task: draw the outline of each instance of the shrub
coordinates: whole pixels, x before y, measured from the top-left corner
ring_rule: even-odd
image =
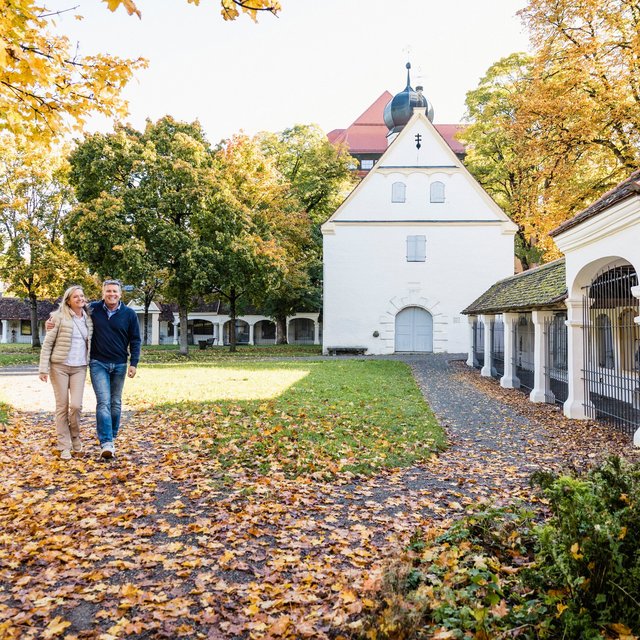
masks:
[[[560,611],[559,622],[567,636],[577,638],[600,637],[594,632],[616,622],[640,633],[640,466],[627,463],[618,458],[612,458],[583,477],[560,477],[546,487],[545,494],[549,500],[553,516],[538,532],[539,546],[536,561],[538,569],[529,576],[531,584],[555,593],[556,607]]]
[[[537,481],[549,503],[550,517],[542,523],[535,522],[534,513],[519,506],[483,510],[469,515],[446,530],[431,529],[416,532],[406,552],[387,572],[376,612],[363,621],[361,637],[372,639],[469,638],[483,639],[506,638],[585,640],[592,638],[632,638],[640,629],[640,467],[612,457],[601,466],[582,476],[538,476]]]

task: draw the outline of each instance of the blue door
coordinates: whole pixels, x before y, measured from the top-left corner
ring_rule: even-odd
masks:
[[[396,317],[395,328],[395,352],[433,352],[433,320],[431,314],[422,308],[416,307],[408,307],[399,312]]]

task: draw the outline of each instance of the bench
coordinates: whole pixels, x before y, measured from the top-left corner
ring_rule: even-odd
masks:
[[[215,338],[208,338],[210,339],[203,340],[199,340],[198,342],[198,346],[200,350],[206,350],[209,346],[213,346],[215,342]]]
[[[341,354],[345,354],[364,355],[367,350],[367,347],[357,346],[333,346],[331,347],[327,347],[327,352],[329,355],[336,356]]]

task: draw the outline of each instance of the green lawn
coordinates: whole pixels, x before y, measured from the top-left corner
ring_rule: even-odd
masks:
[[[186,359],[190,362],[217,362],[221,360],[254,359],[280,357],[289,357],[312,356],[321,355],[321,347],[317,345],[290,345],[252,346],[246,345],[238,346],[236,353],[230,353],[229,347],[211,347],[205,350],[199,350],[198,346],[190,346],[188,358],[180,355],[177,345],[162,345],[158,346],[142,346],[141,363],[182,362]],[[0,367],[28,364],[38,364],[39,350],[33,350],[30,344],[0,344]]]
[[[126,384],[125,400],[134,406],[147,407],[152,419],[167,421],[167,426],[184,447],[205,448],[223,470],[238,467],[263,473],[279,470],[291,475],[316,472],[327,476],[346,471],[367,474],[383,468],[405,466],[424,461],[445,444],[445,437],[434,416],[424,401],[407,365],[400,361],[358,360],[235,363],[210,366],[186,364],[179,366],[155,365],[140,369],[140,376]]]

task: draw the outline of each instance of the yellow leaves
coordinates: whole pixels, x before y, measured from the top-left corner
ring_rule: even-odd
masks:
[[[106,2],[110,11],[115,11],[120,5],[124,6],[128,14],[131,15],[136,14],[140,19],[141,13],[138,9],[135,4],[132,0],[103,0],[103,2]]]
[[[573,558],[577,560],[581,559],[585,556],[584,555],[580,553],[579,554],[580,546],[577,542],[571,546],[570,551]]]
[[[221,10],[221,14],[225,20],[235,20],[240,14],[239,8],[244,13],[248,14],[251,19],[256,21],[259,12],[266,11],[275,14],[281,10],[280,2],[268,0],[220,0]],[[116,11],[122,4],[129,15],[136,15],[141,18],[141,13],[137,6],[133,0],[103,0],[111,11]],[[201,0],[187,0],[189,4],[193,4],[199,6]]]
[[[608,628],[617,635],[618,640],[637,640],[638,636],[627,626],[621,623],[613,623],[608,625]]]
[[[626,536],[627,535],[628,527],[627,526],[623,526],[620,531],[618,537],[619,540],[623,540]]]
[[[0,129],[7,129],[17,136],[23,136],[46,145],[83,122],[90,113],[100,113],[107,116],[122,114],[125,104],[119,97],[120,92],[132,77],[134,72],[147,64],[143,59],[123,60],[109,55],[79,56],[68,38],[53,34],[51,19],[41,17],[41,12],[34,0],[16,0],[7,11],[0,13],[0,30],[3,40],[0,52]]]
[[[67,627],[71,626],[71,622],[63,620],[61,616],[58,616],[51,620],[44,630],[42,634],[42,638],[46,640],[53,638],[62,634]]]

